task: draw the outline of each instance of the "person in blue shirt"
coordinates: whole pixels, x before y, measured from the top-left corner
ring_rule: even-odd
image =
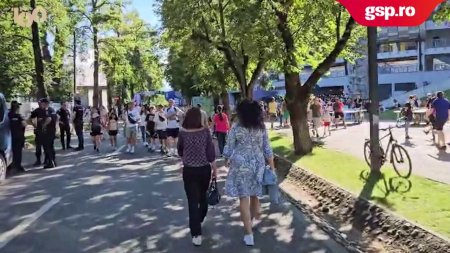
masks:
[[[444,126],[449,119],[450,102],[444,97],[444,93],[442,92],[438,92],[437,97],[432,104],[432,108],[434,109],[435,115],[435,123],[434,127],[437,132],[438,139],[437,144],[438,149],[443,150],[447,149],[446,148],[445,137],[443,130]]]

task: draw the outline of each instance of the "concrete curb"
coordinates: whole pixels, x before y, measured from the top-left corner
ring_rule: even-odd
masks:
[[[295,199],[287,192],[283,192],[289,201],[304,212],[313,215],[313,220],[340,243],[352,252],[362,252],[358,242],[351,242],[345,239],[340,232],[335,229],[316,213],[326,210],[332,210],[334,218],[346,222],[351,222],[358,225],[358,229],[375,237],[382,236],[388,238],[385,243],[407,249],[411,252],[430,253],[450,253],[450,242],[449,240],[399,216],[382,207],[357,196],[312,173],[293,164],[287,160],[279,156],[275,155],[275,161],[279,178],[286,180],[296,186],[306,188],[305,190],[319,201],[321,210],[315,210]]]

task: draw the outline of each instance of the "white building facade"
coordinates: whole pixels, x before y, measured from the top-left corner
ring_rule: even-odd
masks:
[[[391,106],[393,99],[404,102],[408,96],[414,94],[421,97],[430,92],[450,89],[450,22],[439,24],[429,20],[418,27],[389,27],[378,29],[378,68],[379,98],[385,106]],[[348,64],[341,59],[337,61],[328,74],[318,82],[318,92],[329,93],[337,93],[341,91],[351,96],[359,94],[363,97],[368,97],[368,67],[367,58],[357,60],[355,65]],[[279,75],[273,82],[274,88],[281,95],[285,95],[284,84],[284,75]],[[304,83],[311,73],[311,69],[305,68],[301,75],[301,79]]]

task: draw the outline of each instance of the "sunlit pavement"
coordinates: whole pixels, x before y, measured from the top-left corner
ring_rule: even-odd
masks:
[[[380,122],[380,128],[386,128],[390,126],[394,126],[393,133],[399,144],[405,147],[409,154],[412,162],[412,173],[424,177],[437,181],[450,184],[450,145],[446,152],[437,150],[433,143],[431,134],[427,135],[423,132],[424,127],[410,127],[410,132],[411,140],[405,142],[405,132],[404,128],[395,128],[395,122]],[[341,126],[336,130],[333,126],[331,135],[320,139],[326,148],[336,150],[344,153],[349,154],[364,160],[364,145],[365,139],[370,137],[370,126],[368,122],[365,122],[360,125],[349,125],[346,130]],[[450,142],[450,124],[446,124],[444,131],[446,132],[447,142]],[[292,136],[292,129],[279,129],[277,132]],[[382,142],[385,148],[388,140],[386,137]],[[380,131],[380,138],[389,133]],[[323,127],[318,131],[321,137],[323,133]],[[266,126],[271,127],[267,123]],[[277,127],[279,124],[275,124]]]
[[[34,170],[24,174],[12,177],[0,186],[0,252],[22,253],[75,252],[247,252],[307,252],[316,253],[347,252],[313,224],[301,213],[287,204],[277,208],[269,208],[267,201],[264,201],[262,222],[255,228],[256,247],[245,247],[242,241],[243,231],[237,210],[237,201],[224,197],[219,206],[210,210],[203,227],[204,240],[202,248],[195,248],[191,243],[188,225],[188,218],[187,204],[177,159],[148,154],[143,147],[138,148],[135,155],[108,151],[104,148],[100,155],[94,152],[91,145],[84,152],[58,152],[59,168],[47,170]],[[221,187],[226,173],[225,168],[221,168]]]

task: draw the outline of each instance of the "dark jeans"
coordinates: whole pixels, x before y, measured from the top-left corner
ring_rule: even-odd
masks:
[[[191,235],[194,237],[202,234],[201,229],[201,224],[206,216],[208,209],[207,199],[206,198],[207,192],[211,178],[211,167],[208,163],[208,165],[201,167],[191,167],[185,166],[183,169],[183,176],[184,186],[188,201],[189,211],[189,224]]]
[[[44,159],[44,163],[48,163],[48,156],[46,152],[45,154],[44,143],[44,138],[42,133],[36,133],[35,131],[35,139],[36,151],[35,149],[36,161],[40,163],[41,163],[42,151],[43,148],[44,150],[44,154],[45,158]]]
[[[67,122],[67,124],[60,124],[60,137],[63,150],[64,149],[67,147],[67,149],[70,145],[71,137],[70,126]],[[66,138],[66,143],[65,141]]]
[[[22,169],[22,150],[24,146],[24,139],[19,137],[13,137],[12,139],[12,143],[13,161],[14,167],[19,170]]]
[[[55,152],[54,145],[55,135],[49,134],[50,135],[46,135],[48,134],[44,135],[43,143],[44,151],[46,155],[48,157],[48,161],[47,159],[46,164],[56,163],[55,162]]]
[[[78,138],[78,148],[84,148],[84,144],[83,127],[83,123],[75,123],[74,126],[76,134]]]
[[[221,156],[223,153],[224,147],[226,143],[227,133],[217,132],[216,132],[218,144],[219,149]]]

